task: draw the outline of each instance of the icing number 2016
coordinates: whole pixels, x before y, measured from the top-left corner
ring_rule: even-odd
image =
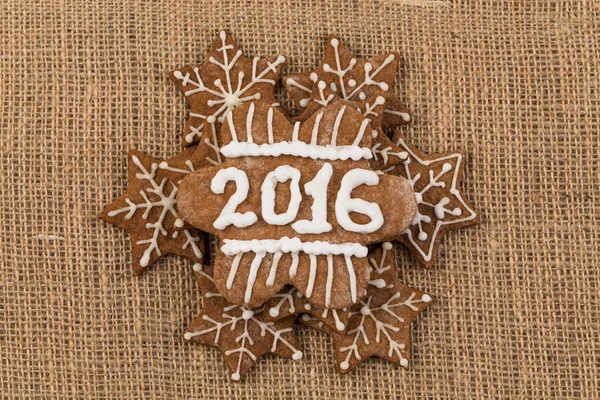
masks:
[[[342,179],[335,203],[335,213],[338,223],[347,231],[362,233],[370,233],[379,229],[384,223],[383,215],[378,204],[351,197],[353,189],[361,185],[376,186],[379,182],[379,177],[374,171],[356,168],[347,172]],[[261,187],[262,217],[268,224],[281,226],[291,223],[297,216],[302,198],[299,185],[301,175],[301,171],[289,165],[282,165],[267,174]],[[249,187],[248,177],[245,172],[234,167],[219,170],[211,182],[211,190],[216,194],[223,194],[227,183],[233,181],[236,186],[236,191],[230,198],[213,224],[216,229],[222,230],[232,224],[239,228],[249,227],[257,221],[256,213],[250,211],[243,213],[236,212],[237,207],[247,198]],[[292,224],[292,229],[301,234],[317,234],[331,231],[332,226],[327,220],[327,190],[333,171],[331,164],[325,163],[313,179],[304,185],[305,193],[313,198],[313,203],[311,207],[312,215],[312,220],[298,220]],[[291,197],[286,212],[279,214],[275,213],[275,188],[277,183],[284,183],[290,180],[290,189]],[[368,216],[371,221],[366,224],[355,223],[350,217],[350,211]]]

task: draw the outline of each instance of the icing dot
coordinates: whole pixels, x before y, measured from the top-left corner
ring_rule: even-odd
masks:
[[[331,45],[335,48],[337,48],[339,44],[339,43],[338,39],[334,38],[331,41]]]
[[[371,311],[369,307],[367,306],[363,306],[360,310],[361,314],[365,316],[370,315],[371,313]]]
[[[168,163],[166,161],[162,161],[159,165],[160,168],[163,169],[168,168]]]
[[[202,264],[196,263],[193,266],[193,270],[196,272],[202,272],[203,268],[202,269]]]
[[[190,340],[192,337],[192,333],[190,332],[186,332],[184,335],[184,339],[186,340]]]
[[[422,241],[426,240],[428,236],[426,232],[421,231],[418,235],[418,239]]]
[[[302,359],[303,355],[302,351],[297,351],[292,355],[292,359],[294,360],[298,360]]]
[[[298,291],[297,293],[296,291],[296,297],[301,298],[303,297],[303,294],[302,293]]]
[[[392,245],[390,242],[384,242],[382,246],[383,248],[383,249],[387,250],[391,250],[393,246]]]
[[[361,100],[365,100],[366,98],[366,96],[364,92],[360,92],[362,93],[359,93],[359,99]]]
[[[272,317],[277,317],[279,314],[279,310],[277,308],[273,307],[269,309],[269,315]]]
[[[340,365],[340,368],[344,370],[348,369],[349,367],[349,363],[347,361],[343,361]]]
[[[316,73],[312,72],[309,77],[311,81],[316,82],[318,79],[318,77]]]
[[[333,81],[330,85],[330,89],[335,92],[337,89],[337,87],[335,83]]]
[[[236,372],[231,375],[231,379],[237,381],[241,380],[240,379],[240,374]]]
[[[184,226],[184,222],[183,220],[178,218],[178,219],[175,220],[174,225],[174,226],[178,228],[182,228]]]
[[[182,74],[180,71],[175,71],[174,74],[175,78],[179,79],[183,79],[183,75]]]
[[[372,64],[370,63],[366,63],[364,67],[365,71],[369,71],[368,72],[372,70],[373,68]]]
[[[388,91],[389,89],[389,85],[387,83],[383,82],[380,83],[380,88],[384,91]]]
[[[309,101],[308,97],[307,99],[301,99],[299,103],[301,107],[306,107],[308,105]]]
[[[216,119],[214,115],[211,115],[206,118],[207,122],[211,124],[215,123]]]
[[[375,101],[375,102],[377,105],[381,105],[385,104],[385,98],[382,96],[378,96]]]
[[[302,315],[302,320],[304,321],[308,321],[312,318],[309,315],[305,314]]]
[[[422,297],[422,301],[428,303],[429,301],[430,303],[432,299],[428,294],[424,294]]]
[[[305,310],[311,310],[311,305],[309,304],[305,304],[304,306]]]
[[[326,82],[324,81],[319,81],[318,84],[318,88],[321,89],[325,89],[326,86]]]
[[[348,81],[348,85],[351,87],[355,87],[357,83],[354,79],[351,79]]]
[[[296,82],[291,78],[287,78],[286,83],[286,85],[290,86],[294,84]]]
[[[408,360],[406,358],[402,358],[400,361],[400,365],[404,367],[407,367],[408,365]]]
[[[373,130],[372,133],[372,137],[375,138],[378,136],[378,132],[375,130]]]
[[[460,216],[462,214],[462,210],[458,207],[453,210],[453,215],[458,216]]]
[[[230,95],[225,96],[224,101],[226,105],[230,107],[234,107],[238,106],[241,102],[238,96],[237,96],[233,94],[228,94]]]
[[[443,167],[443,171],[446,172],[447,172],[452,169],[452,165],[449,163],[444,163]]]
[[[251,310],[244,310],[242,314],[242,318],[245,320],[249,320],[250,319],[254,316],[254,312]]]

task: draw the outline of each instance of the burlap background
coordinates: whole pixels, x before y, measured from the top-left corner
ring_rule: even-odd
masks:
[[[411,1],[307,3],[253,0],[191,2],[186,0],[138,1],[1,0],[0,15],[0,397],[7,398],[424,398],[599,398],[600,352],[599,136],[600,122],[600,7],[595,1]],[[229,381],[218,351],[184,343],[182,332],[201,307],[189,263],[172,256],[138,278],[131,277],[126,233],[95,219],[102,207],[122,192],[126,182],[126,150],[132,146],[160,157],[177,152],[186,115],[185,102],[166,75],[175,66],[201,61],[219,28],[230,27],[244,50],[251,55],[281,53],[289,56],[288,72],[306,71],[320,60],[327,32],[335,32],[363,57],[396,48],[404,57],[397,91],[413,112],[416,122],[404,132],[426,152],[467,146],[470,155],[464,188],[485,219],[484,225],[446,236],[438,265],[431,272],[420,269],[406,252],[400,252],[403,280],[440,298],[413,326],[413,357],[408,371],[372,358],[347,377],[334,372],[329,337],[300,328],[307,359],[299,363],[271,357],[262,360],[241,385]]]

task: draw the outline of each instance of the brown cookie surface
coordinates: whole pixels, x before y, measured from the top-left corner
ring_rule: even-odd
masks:
[[[190,226],[176,227],[177,213],[177,194],[180,181],[187,175],[195,170],[203,162],[198,159],[193,147],[170,159],[164,160],[157,159],[135,150],[129,151],[128,184],[126,192],[106,207],[99,216],[102,220],[126,230],[131,235],[132,266],[134,274],[140,274],[163,255],[170,254],[177,254],[201,263],[204,250],[204,239],[202,233]]]

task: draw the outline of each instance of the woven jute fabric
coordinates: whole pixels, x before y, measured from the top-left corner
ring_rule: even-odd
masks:
[[[337,2],[262,1],[114,0],[1,0],[0,13],[0,398],[306,399],[449,398],[600,399],[600,205],[599,173],[600,133],[600,5],[593,0],[449,1],[404,0]],[[400,277],[404,283],[430,293],[438,299],[413,325],[411,359],[408,371],[377,359],[369,359],[345,377],[335,372],[330,337],[304,328],[297,329],[306,355],[300,363],[268,355],[239,385],[230,381],[219,351],[185,342],[181,335],[200,310],[200,297],[187,260],[168,256],[140,277],[131,276],[128,234],[96,219],[101,209],[124,191],[127,183],[127,150],[133,147],[162,158],[179,152],[187,113],[185,102],[166,74],[176,67],[201,61],[220,28],[229,28],[248,55],[288,55],[287,73],[309,70],[320,62],[328,32],[333,32],[362,57],[397,49],[402,56],[396,92],[414,113],[414,124],[402,130],[423,151],[438,152],[464,147],[469,153],[463,188],[483,216],[483,224],[446,235],[436,267],[422,270],[406,250],[399,248]]]

